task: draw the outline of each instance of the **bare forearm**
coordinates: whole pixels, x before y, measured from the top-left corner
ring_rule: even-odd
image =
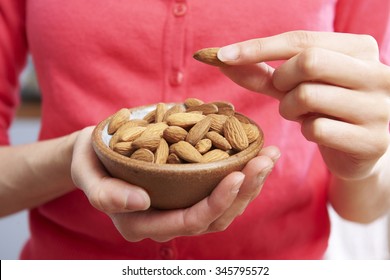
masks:
[[[25,145],[5,147],[0,147],[0,168],[3,176],[0,177],[0,216],[4,216],[21,210],[31,208],[58,197],[70,191],[74,188],[71,178],[70,169],[74,141],[77,133],[55,139]]]
[[[332,205],[339,215],[348,220],[364,223],[368,223],[373,221],[390,210],[390,156],[388,151],[381,160],[371,175],[366,178],[361,180],[351,181],[343,180],[333,176],[329,192],[329,198]]]

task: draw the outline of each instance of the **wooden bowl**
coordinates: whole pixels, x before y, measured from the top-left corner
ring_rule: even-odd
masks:
[[[263,132],[257,124],[249,119],[249,121],[256,125],[260,132],[260,137],[254,142],[250,144],[248,148],[223,160],[209,163],[164,164],[159,164],[140,161],[122,155],[110,149],[108,145],[111,136],[107,132],[108,123],[111,117],[109,117],[98,124],[93,131],[92,140],[93,147],[98,157],[110,174],[112,176],[143,188],[147,191],[151,199],[151,207],[159,209],[173,209],[190,207],[209,195],[222,179],[234,171],[241,171],[248,161],[255,157],[259,152],[263,145]],[[141,118],[156,107],[156,105],[150,105],[131,109],[131,119]]]

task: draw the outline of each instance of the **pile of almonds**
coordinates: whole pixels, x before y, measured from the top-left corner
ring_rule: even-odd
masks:
[[[232,104],[227,102],[213,102],[207,103],[195,98],[187,98],[183,105],[176,104],[169,108],[166,103],[157,103],[156,108],[141,119],[130,119],[130,111],[127,107],[121,109],[113,115],[108,124],[108,134],[112,135],[108,147],[120,154],[135,159],[159,164],[198,163],[206,163],[225,159],[234,154],[244,150],[261,136],[259,129],[244,116],[236,113]]]

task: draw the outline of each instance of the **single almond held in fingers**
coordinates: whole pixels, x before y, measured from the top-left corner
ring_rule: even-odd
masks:
[[[194,58],[199,61],[213,66],[221,67],[226,66],[226,64],[219,60],[217,56],[217,55],[219,48],[215,47],[211,48],[206,48],[199,50],[193,54],[193,58]]]

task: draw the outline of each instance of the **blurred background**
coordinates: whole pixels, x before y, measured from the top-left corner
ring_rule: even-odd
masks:
[[[345,221],[339,218],[335,213],[331,207],[329,208],[332,225],[329,247],[325,257],[327,259],[365,259],[369,260],[390,259],[390,214],[368,225],[362,225]],[[10,135],[12,145],[17,145],[36,141],[39,132],[40,124],[40,108],[41,98],[32,62],[29,60],[26,68],[20,78],[21,84],[21,95],[22,101],[14,122],[11,128]],[[20,250],[27,239],[29,235],[28,220],[28,215],[26,210],[4,218],[0,218],[0,260],[18,259]]]

